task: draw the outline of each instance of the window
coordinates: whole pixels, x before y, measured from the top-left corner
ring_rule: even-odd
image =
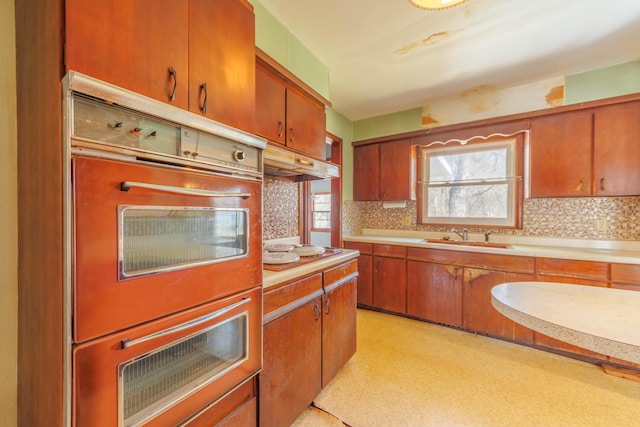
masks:
[[[312,231],[330,231],[331,225],[331,192],[318,192],[312,194]]]
[[[421,190],[419,195],[421,224],[438,224],[519,227],[521,222],[520,208],[522,196],[523,137],[515,136],[468,144],[464,141],[459,145],[449,147],[447,143],[439,143],[440,148],[422,147],[420,156],[421,162]]]

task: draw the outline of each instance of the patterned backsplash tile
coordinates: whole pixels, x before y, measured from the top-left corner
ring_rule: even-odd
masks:
[[[299,223],[299,204],[298,183],[286,180],[264,177],[263,200],[263,239],[268,240],[298,236],[299,232],[298,221]]]
[[[537,237],[575,238],[610,240],[640,240],[640,197],[612,197],[608,198],[592,197],[586,198],[539,199],[525,199],[523,207],[523,228],[518,230],[499,230],[496,234]],[[448,232],[452,227],[440,226],[420,226],[416,224],[417,208],[415,201],[407,201],[407,208],[391,209],[384,209],[381,202],[366,202],[344,201],[343,206],[343,235],[360,235],[363,229],[387,229]],[[469,228],[469,232],[481,232],[485,230]]]
[[[523,228],[518,230],[496,230],[495,234],[535,237],[578,238],[608,240],[640,240],[640,197],[603,197],[542,199],[525,199],[523,207]],[[406,201],[406,208],[383,209],[382,202],[367,202],[345,201],[343,205],[342,222],[342,235],[360,235],[363,229],[381,229],[449,232],[451,226],[420,226],[416,224],[417,212],[417,205],[415,201]],[[299,236],[299,184],[290,181],[265,177],[264,183],[263,238],[267,240]],[[483,232],[487,229],[469,228],[470,232]]]

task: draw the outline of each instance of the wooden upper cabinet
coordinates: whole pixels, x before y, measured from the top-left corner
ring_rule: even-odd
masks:
[[[380,145],[380,200],[416,200],[415,187],[415,152],[412,148],[412,139],[404,140],[386,143]]]
[[[291,88],[287,88],[286,123],[286,146],[293,149],[309,155],[312,157],[324,160],[326,159],[326,115],[323,105],[299,92]]]
[[[594,195],[603,196],[613,196],[636,195],[640,194],[640,101],[602,107],[595,110],[594,119]]]
[[[259,66],[256,69],[256,133],[274,142],[285,145],[286,99],[286,89],[283,81],[272,73]]]
[[[284,145],[288,148],[318,159],[326,160],[326,116],[324,104],[310,95],[290,84],[285,78],[275,71],[258,64],[256,72],[256,133],[274,142]]]
[[[252,6],[246,0],[189,0],[189,110],[203,115],[214,120],[251,133],[255,133],[255,20]],[[139,18],[144,20],[144,14]],[[172,33],[171,27],[167,32]]]
[[[380,174],[379,161],[380,163],[380,155],[379,144],[372,144],[354,147],[353,172],[353,199],[362,201],[379,200]]]
[[[184,109],[188,107],[189,45],[188,34],[189,2],[185,0],[113,0],[108,2],[84,0],[66,0],[65,9],[66,28],[65,53],[66,71],[73,70]]]
[[[591,194],[592,154],[592,111],[575,111],[537,118],[533,119],[531,123],[531,139],[530,154],[531,184],[530,191],[531,197],[558,197],[587,196]]]
[[[416,160],[415,151],[412,147],[412,139],[407,139],[390,142],[361,145],[354,147],[354,161],[353,194],[354,200],[369,201],[415,200],[416,196],[415,191],[415,164]]]

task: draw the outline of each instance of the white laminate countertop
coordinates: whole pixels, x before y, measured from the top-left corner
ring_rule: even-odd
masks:
[[[478,252],[510,255],[593,261],[632,264],[640,264],[640,241],[616,241],[528,237],[510,236],[495,234],[490,235],[490,242],[508,244],[509,248],[498,248],[447,244],[426,242],[425,239],[440,239],[444,236],[448,236],[453,240],[459,240],[458,236],[452,233],[440,232],[422,232],[402,230],[363,229],[362,235],[342,237],[345,242],[356,242],[386,244],[470,252]],[[482,234],[475,234],[469,233],[469,241],[482,242],[484,237]]]
[[[327,257],[320,258],[316,261],[303,264],[286,270],[280,271],[263,270],[263,288],[267,289],[272,286],[302,277],[317,271],[321,271],[358,257],[360,251],[345,249],[337,254]]]
[[[498,285],[492,289],[492,304],[500,312],[514,321],[546,335],[587,349],[635,363],[640,363],[640,292],[627,290],[548,282],[514,282]]]

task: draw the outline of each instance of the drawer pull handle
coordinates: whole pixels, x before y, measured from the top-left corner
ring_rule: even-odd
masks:
[[[251,298],[246,297],[235,303],[214,312],[193,320],[168,329],[132,340],[126,338],[121,341],[121,348],[125,349],[144,342],[155,339],[187,329],[201,324],[218,317],[230,311],[251,301]]]
[[[126,192],[135,187],[184,195],[208,197],[239,197],[243,199],[248,199],[252,195],[249,193],[228,193],[179,187],[170,186],[130,181],[122,181],[120,187],[121,191]]]

